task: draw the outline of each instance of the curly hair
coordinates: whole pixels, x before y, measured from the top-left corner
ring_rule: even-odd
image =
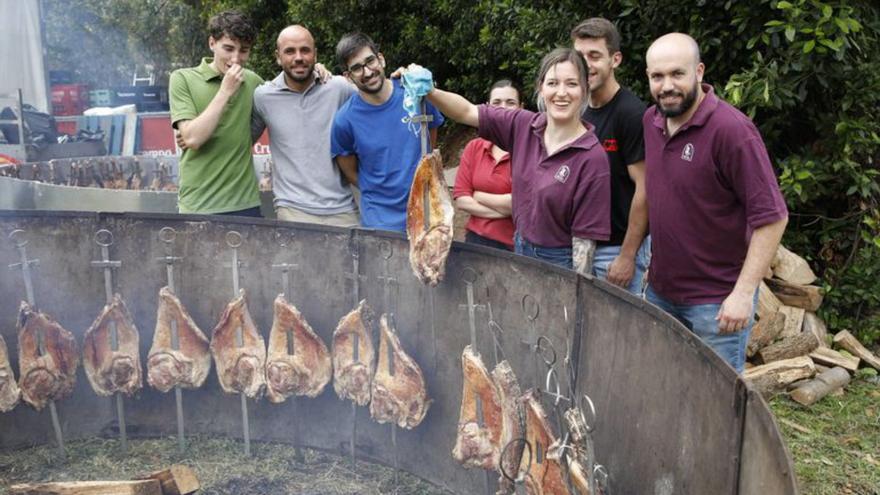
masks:
[[[252,45],[255,40],[257,35],[257,31],[253,24],[252,20],[248,15],[236,10],[227,10],[219,13],[211,17],[208,24],[208,31],[210,35],[214,40],[218,40],[224,36],[227,36],[244,44]]]

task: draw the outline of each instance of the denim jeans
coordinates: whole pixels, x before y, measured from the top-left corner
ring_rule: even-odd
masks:
[[[644,293],[645,276],[650,263],[651,247],[650,237],[648,235],[643,241],[635,256],[635,271],[627,290],[636,296],[643,297]],[[607,279],[607,275],[608,269],[611,263],[619,254],[621,249],[620,245],[597,246],[592,270],[594,275],[598,278],[603,279]]]
[[[515,253],[548,262],[568,269],[572,269],[572,251],[571,247],[566,247],[554,248],[538,246],[524,239],[517,233],[514,235]]]
[[[738,332],[723,334],[719,333],[718,322],[715,318],[722,304],[703,304],[691,305],[675,304],[663,298],[654,291],[649,284],[646,290],[645,299],[671,315],[680,321],[735,369],[739,373],[743,372],[746,354],[746,347],[754,321],[753,316],[746,327]],[[757,306],[757,292],[753,302],[753,307]]]

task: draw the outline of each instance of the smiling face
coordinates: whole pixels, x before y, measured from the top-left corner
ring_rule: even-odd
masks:
[[[539,95],[543,102],[548,118],[560,122],[579,119],[582,112],[588,89],[582,85],[580,75],[574,64],[568,61],[563,61],[550,67],[546,73],[542,82]]]
[[[620,64],[622,59],[622,55],[619,51],[610,53],[606,40],[602,38],[579,38],[574,40],[573,44],[575,49],[583,56],[589,67],[589,85],[591,93],[601,90],[609,80],[613,80],[614,76],[613,72]]]
[[[290,82],[303,84],[311,82],[313,75],[316,58],[316,52],[313,39],[308,30],[299,26],[294,26],[283,29],[277,40],[276,61],[285,73],[285,78]]]
[[[384,59],[381,53],[375,53],[370,47],[365,46],[348,59],[347,64],[346,75],[357,87],[361,91],[368,94],[376,94],[382,91],[385,81],[384,67],[385,65]]]
[[[665,117],[674,118],[686,114],[693,109],[700,93],[700,85],[702,81],[704,70],[704,65],[698,61],[698,54],[690,44],[678,37],[671,36],[659,40],[649,49],[646,60],[651,94],[660,111]]]
[[[233,65],[245,65],[249,57],[251,48],[250,44],[244,43],[227,35],[223,35],[220,39],[215,39],[213,36],[209,37],[209,47],[214,56],[213,65],[217,71],[223,74]]]

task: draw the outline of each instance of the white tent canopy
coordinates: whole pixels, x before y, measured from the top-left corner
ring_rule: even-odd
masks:
[[[23,95],[23,101],[46,113],[51,113],[44,61],[41,29],[40,4],[39,0],[0,0],[0,94],[14,93],[20,87]]]

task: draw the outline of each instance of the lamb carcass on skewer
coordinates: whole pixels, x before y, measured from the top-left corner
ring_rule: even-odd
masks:
[[[21,302],[17,324],[19,349],[19,386],[24,402],[39,410],[43,408],[51,401],[63,399],[72,392],[76,381],[76,371],[79,360],[77,344],[73,335],[52,318],[35,310],[27,302]]]
[[[20,399],[20,390],[15,380],[14,375],[9,358],[8,349],[2,336],[0,336],[0,412],[7,412],[13,409],[18,403]]]
[[[176,386],[188,389],[198,388],[205,382],[211,368],[211,360],[210,343],[201,329],[197,326],[180,301],[169,287],[163,287],[159,292],[159,302],[156,327],[147,362],[147,375],[149,384],[161,392],[167,392]],[[178,336],[178,349],[172,347],[172,324],[176,324]]]
[[[531,448],[531,455],[522,457],[520,469],[524,472],[528,469],[525,481],[527,493],[531,495],[569,495],[569,491],[564,478],[562,466],[558,460],[548,455],[556,441],[549,422],[535,390],[529,390],[521,399],[525,411],[526,423],[526,438]]]
[[[499,443],[502,452],[499,469],[512,476],[516,474],[521,463],[521,459],[525,446],[522,442],[514,441],[524,437],[526,426],[525,422],[526,416],[520,401],[522,394],[518,381],[509,363],[505,360],[497,364],[493,370],[492,374],[502,411],[502,430]],[[514,493],[515,486],[502,474],[499,478],[499,495]]]
[[[269,339],[268,362],[266,369],[267,381],[267,397],[271,402],[280,403],[293,394],[315,397],[321,393],[332,376],[332,362],[326,345],[310,326],[298,309],[286,300],[283,295],[278,295],[274,303],[274,319]]]
[[[421,282],[435,286],[444,278],[446,261],[453,239],[453,227],[454,207],[444,175],[439,150],[436,150],[422,158],[415,172],[410,191],[407,209],[407,234],[410,244],[410,261],[412,269]]]
[[[139,335],[128,310],[119,294],[115,294],[110,304],[106,305],[100,314],[85,334],[83,345],[83,364],[86,375],[94,391],[101,396],[109,396],[117,392],[131,396],[142,387],[142,374],[139,353]],[[116,331],[117,350],[111,347],[111,334],[114,326]]]
[[[334,379],[333,383],[334,389],[340,399],[349,399],[362,406],[366,405],[370,402],[371,384],[375,366],[375,354],[372,338],[373,329],[375,324],[375,317],[365,300],[361,300],[357,308],[342,318],[334,331],[331,350],[333,363]]]
[[[243,393],[248,397],[253,399],[261,397],[265,387],[266,346],[250,315],[246,303],[245,292],[242,288],[239,296],[227,305],[218,324],[213,330],[210,348],[216,364],[217,375],[224,393]],[[237,332],[241,330],[241,346],[237,341]]]
[[[502,410],[496,387],[480,356],[469,345],[464,348],[462,358],[463,386],[457,437],[452,453],[454,459],[466,467],[480,468],[490,470],[496,469],[499,463],[501,448],[500,440],[502,431]]]
[[[378,362],[373,380],[370,405],[371,416],[379,423],[391,422],[405,429],[411,429],[419,425],[424,418],[432,401],[428,397],[425,380],[422,371],[416,362],[403,350],[396,331],[392,325],[387,314],[383,314],[380,320],[380,341]]]

